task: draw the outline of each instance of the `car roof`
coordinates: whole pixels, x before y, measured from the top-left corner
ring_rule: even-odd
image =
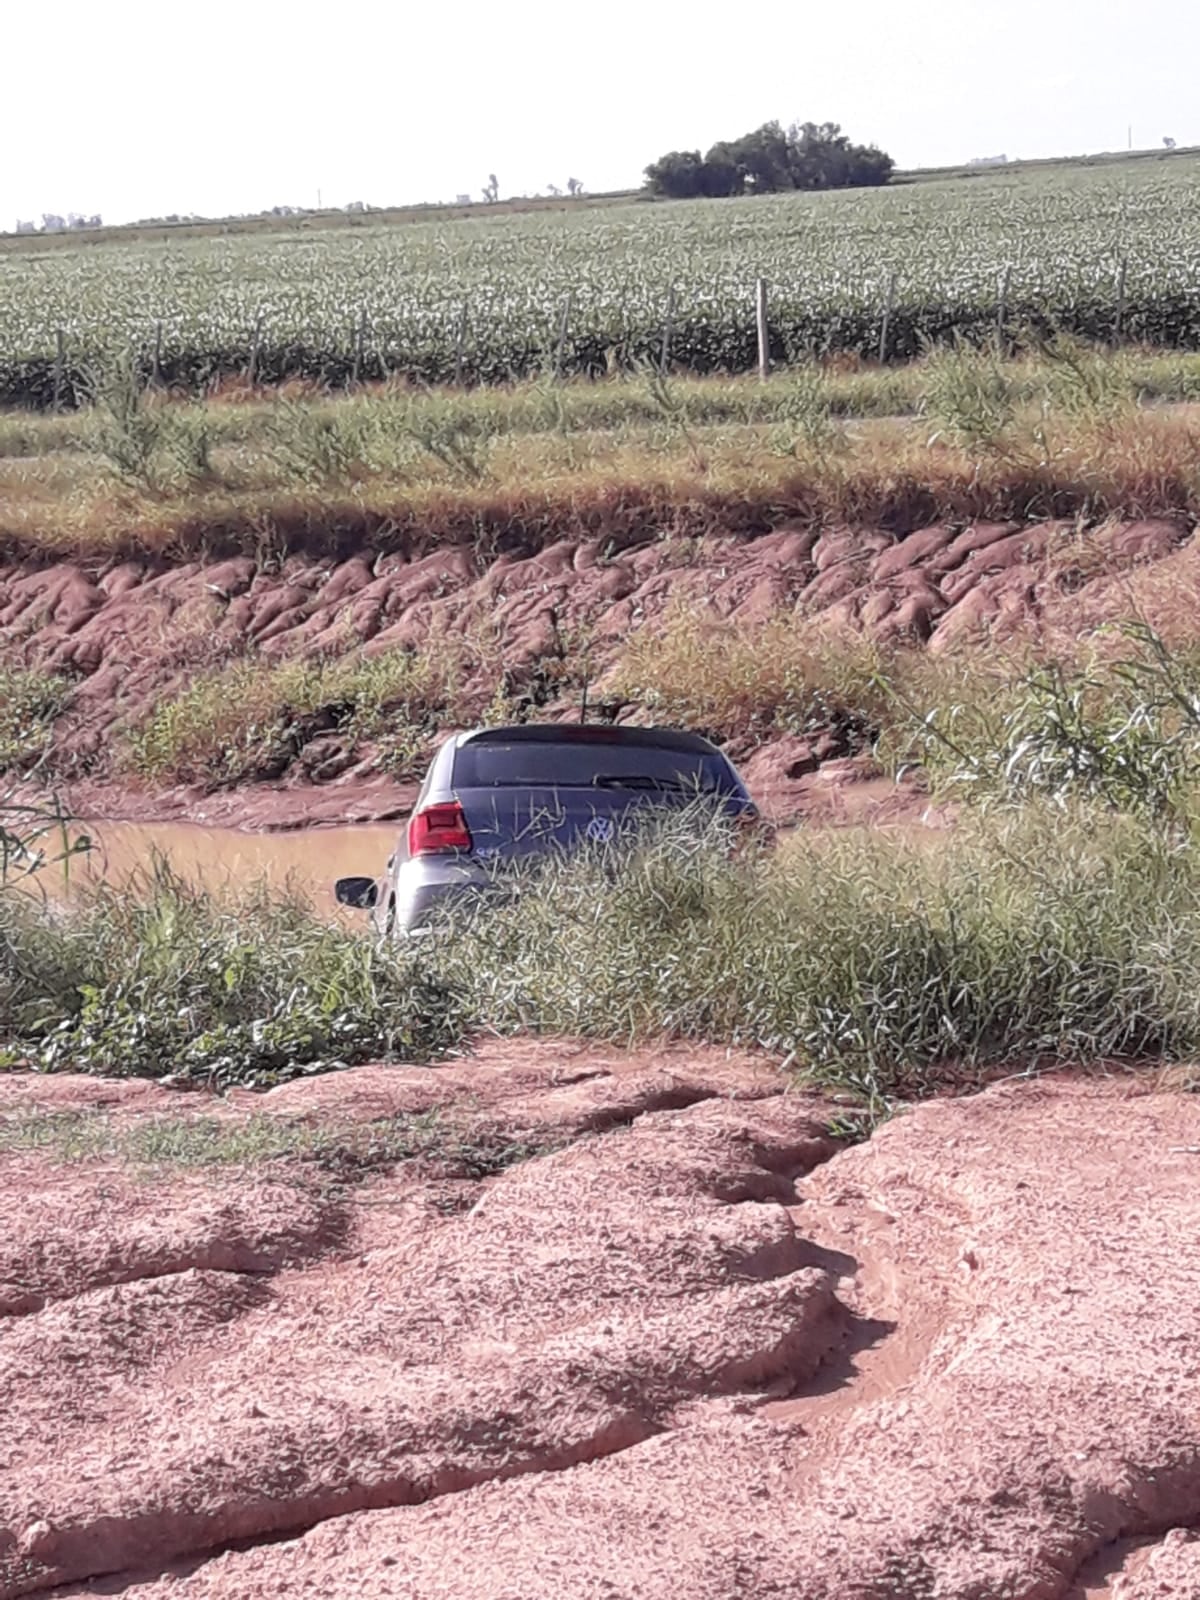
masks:
[[[617,725],[602,723],[527,723],[507,726],[479,728],[462,733],[454,740],[456,749],[468,743],[517,743],[598,744],[661,749],[718,756],[722,753],[708,740],[697,734],[670,728]]]

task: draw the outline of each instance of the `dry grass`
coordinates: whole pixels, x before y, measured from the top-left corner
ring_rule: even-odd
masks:
[[[434,460],[306,484],[263,457],[235,450],[215,460],[216,483],[151,486],[123,482],[87,455],[62,454],[0,468],[0,540],[11,554],[304,552],[333,556],[382,549],[420,550],[448,541],[498,550],[533,549],[559,538],[641,539],[647,529],[697,538],[712,532],[761,532],[790,520],[876,525],[900,532],[945,519],[1194,515],[1200,505],[1200,423],[1190,409],[1134,412],[1117,418],[1031,419],[1006,431],[1002,450],[970,451],[911,421],[841,428],[834,447],[818,453],[795,441],[785,448],[771,430],[749,427],[700,430],[688,442],[661,428],[636,434],[535,435],[496,441],[479,475],[467,475]]]
[[[270,662],[251,656],[212,671],[197,673],[181,694],[157,699],[143,720],[130,731],[118,758],[126,769],[151,782],[171,781],[223,786],[274,775],[287,767],[309,740],[333,732],[350,748],[370,740],[379,766],[396,773],[407,771],[452,707],[461,707],[465,698],[465,677],[477,653],[472,641],[464,640],[415,652],[395,650],[368,657],[358,653],[338,658]]]
[[[899,531],[942,518],[1191,514],[1200,498],[1196,467],[1200,423],[1190,403],[1164,408],[1140,404],[1150,394],[1200,392],[1200,359],[1135,353],[1112,356],[1065,344],[1051,356],[1006,363],[986,354],[946,351],[904,369],[804,369],[777,374],[764,386],[747,379],[663,380],[655,376],[597,384],[538,384],[461,393],[380,388],[337,399],[313,394],[191,405],[115,390],[95,409],[72,418],[0,417],[0,540],[12,552],[261,552],[264,548],[335,555],[351,549],[415,548],[452,540],[521,550],[563,537],[641,538],[648,524],[665,533],[760,532],[788,519],[874,523]]]
[[[648,720],[706,730],[719,738],[767,738],[780,733],[804,733],[849,723],[865,731],[879,727],[887,715],[890,703],[886,683],[915,652],[884,652],[863,636],[798,627],[795,615],[786,612],[757,625],[733,624],[694,608],[682,608],[652,627],[640,629],[627,640],[603,689],[633,703]]]

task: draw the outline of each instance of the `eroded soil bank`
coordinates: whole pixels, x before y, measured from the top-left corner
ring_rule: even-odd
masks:
[[[616,1052],[521,1040],[430,1069],[364,1068],[212,1104],[144,1083],[0,1077],[6,1152],[0,1160],[0,1595],[126,1593],[141,1600],[261,1600],[278,1594],[435,1600],[639,1596],[1054,1600],[1086,1593],[1130,1551],[1112,1594],[1152,1597],[1195,1593],[1196,1548],[1180,1530],[1200,1519],[1200,1257],[1200,1103],[1135,1079],[1009,1081],[968,1099],[923,1104],[848,1149],[830,1136],[831,1107],[791,1091],[766,1063],[713,1051]],[[189,1115],[313,1127],[431,1111],[459,1142],[509,1150],[502,1163],[404,1162],[352,1174],[300,1159],[222,1169],[132,1168],[111,1153],[68,1163],[33,1132],[102,1120],[115,1133]]]
[[[986,631],[993,637],[1062,626],[1074,636],[1096,621],[1130,614],[1126,587],[1135,570],[1168,592],[1194,555],[1191,525],[1176,520],[1111,524],[1081,532],[1072,524],[930,526],[900,536],[886,530],[786,526],[762,535],[677,539],[658,529],[636,539],[549,542],[527,554],[495,557],[465,544],[328,561],[308,556],[168,561],[162,558],[0,563],[0,665],[44,668],[71,678],[74,687],[53,739],[55,771],[72,782],[72,800],[84,814],[142,818],[171,816],[255,826],[393,818],[411,804],[413,785],[387,776],[377,750],[347,737],[334,706],[296,718],[286,743],[259,772],[244,773],[242,795],[140,789],[117,759],[121,734],[202,673],[234,661],[326,657],[362,647],[368,655],[484,636],[492,642],[463,682],[462,706],[486,705],[497,689],[539,715],[578,714],[577,700],[555,701],[554,670],[585,635],[591,663],[593,703],[600,708],[624,643],[636,629],[662,627],[683,610],[747,625],[790,613],[803,628],[823,624],[945,651]],[[825,741],[813,736],[811,757],[782,765],[803,768],[852,754],[834,729]],[[615,716],[645,716],[654,710],[618,697],[606,709]],[[733,753],[748,762],[765,736],[748,729]]]

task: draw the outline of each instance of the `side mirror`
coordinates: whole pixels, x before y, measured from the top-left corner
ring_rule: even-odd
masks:
[[[339,903],[356,909],[369,910],[374,908],[378,899],[378,886],[376,880],[370,877],[354,876],[338,879],[334,887],[335,897]]]

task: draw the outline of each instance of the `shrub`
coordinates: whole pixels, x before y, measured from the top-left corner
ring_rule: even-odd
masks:
[[[0,771],[25,771],[44,759],[50,750],[54,723],[67,704],[71,687],[69,681],[61,676],[33,669],[0,668]]]
[[[959,340],[950,346],[930,351],[923,366],[924,383],[923,410],[952,442],[970,449],[1000,449],[1004,442],[1004,436],[1014,420],[1015,408],[1010,379],[1001,361],[992,353],[976,350]]]
[[[0,893],[0,1037],[8,1041],[4,1059],[43,1070],[87,1071],[116,1076],[149,1076],[219,1087],[235,1083],[260,1087],[292,1076],[379,1058],[424,1059],[456,1042],[464,1025],[461,1004],[428,969],[419,952],[398,953],[320,922],[299,902],[272,899],[261,889],[223,900],[185,884],[160,860],[140,884],[98,888],[67,917],[14,892]]]
[[[1177,819],[1192,814],[1200,773],[1200,662],[1193,652],[1172,651],[1150,627],[1134,622],[1115,635],[1127,645],[1123,652],[1100,653],[1081,665],[1057,662],[1034,664],[989,696],[967,677],[961,681],[972,693],[959,702],[934,706],[918,725],[921,758],[943,787],[956,794],[1019,801],[1034,793],[1060,801],[1082,797],[1100,801],[1115,809]]]
[[[638,850],[612,859],[583,858],[550,866],[512,905],[440,935],[436,966],[446,984],[473,992],[473,1010],[492,1026],[626,1039],[665,1034],[768,1048],[788,1056],[825,1082],[851,1086],[874,1100],[917,1093],[993,1064],[1184,1054],[1200,1045],[1200,876],[1192,850],[1136,818],[1033,805],[1022,812],[968,819],[954,835],[902,842],[862,832],[797,837],[780,855],[730,857],[718,839],[697,840],[694,828],[664,824]]]

